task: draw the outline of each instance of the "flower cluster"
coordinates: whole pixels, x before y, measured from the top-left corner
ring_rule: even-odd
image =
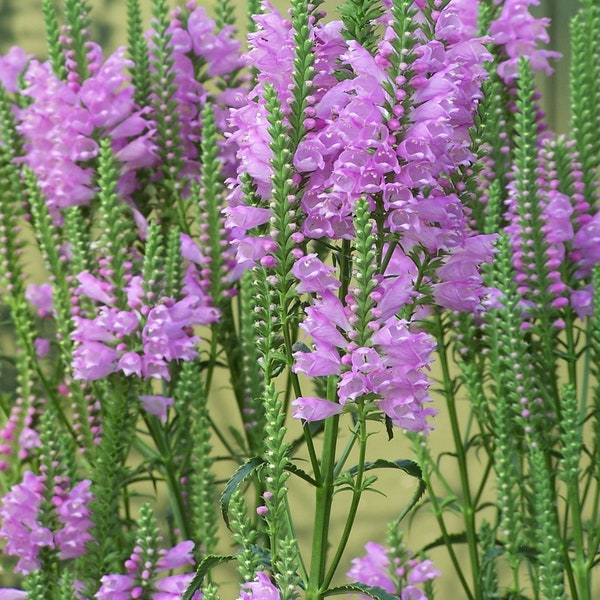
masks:
[[[115,154],[123,164],[120,188],[126,197],[135,187],[134,171],[138,168],[151,165],[155,160],[150,128],[141,111],[134,105],[131,78],[125,73],[132,64],[125,56],[125,51],[121,47],[103,63],[90,62],[89,69],[92,75],[80,85],[62,81],[52,72],[49,64],[31,60],[24,74],[26,87],[23,92],[32,101],[18,113],[18,128],[25,141],[25,161],[35,174],[50,210],[57,219],[61,210],[74,206],[89,204],[95,195],[93,160],[98,156],[99,148],[96,138],[99,131],[110,137]],[[102,57],[99,49],[89,57],[97,61]]]
[[[81,273],[79,277],[81,293],[97,301],[103,302],[96,317],[92,319],[75,316],[76,326],[72,337],[78,344],[74,352],[74,378],[88,381],[98,379],[121,370],[126,376],[135,375],[139,377],[170,380],[169,365],[170,361],[191,360],[197,355],[196,345],[200,338],[191,334],[191,328],[197,325],[205,325],[218,320],[219,312],[204,302],[204,298],[189,295],[178,301],[165,297],[151,304],[146,303],[143,292],[141,276],[132,277],[125,291],[129,310],[121,310],[114,306],[114,298],[104,289],[106,283],[89,273]]]
[[[546,18],[535,18],[529,11],[529,6],[536,6],[540,4],[539,0],[507,0],[503,4],[500,16],[491,23],[489,30],[490,35],[495,44],[500,45],[507,58],[499,63],[497,71],[500,76],[507,83],[515,82],[518,72],[518,60],[525,56],[529,61],[533,69],[543,71],[547,74],[553,73],[548,60],[562,56],[557,52],[538,48],[538,43],[549,43],[549,38],[547,30],[550,20]],[[500,0],[496,0],[497,5]]]
[[[435,18],[436,39],[428,40],[416,32],[411,64],[401,63],[399,72],[393,72],[392,63],[394,33],[390,16],[386,21],[387,32],[374,57],[356,41],[344,41],[340,24],[314,27],[315,76],[305,113],[307,133],[294,151],[293,163],[303,188],[301,206],[302,230],[294,234],[296,242],[316,238],[353,239],[353,212],[357,200],[365,195],[386,229],[384,234],[400,236],[400,247],[407,257],[417,248],[431,255],[448,255],[455,268],[439,269],[436,298],[443,307],[469,311],[478,310],[487,292],[478,274],[479,262],[492,260],[491,239],[470,240],[477,232],[470,231],[462,203],[448,180],[458,168],[473,163],[468,132],[482,94],[481,85],[487,74],[483,64],[492,57],[483,45],[484,39],[467,36],[459,26],[461,14],[451,3]],[[272,54],[265,45],[248,53],[248,61],[268,62],[269,68],[245,107],[233,112],[234,138],[239,143],[240,172],[250,175],[259,195],[266,197],[271,175],[268,128],[261,96],[265,80],[277,86],[291,57]],[[268,208],[241,204],[239,183],[229,196],[228,222],[238,249],[238,258],[249,266],[277,247],[269,236],[256,237],[256,228],[269,220]],[[270,16],[260,39],[281,38],[290,27]],[[345,77],[340,81],[333,76],[337,61],[343,65]],[[285,108],[287,91],[279,98]]]
[[[325,266],[315,254],[299,258],[292,271],[300,282],[298,292],[318,295],[305,310],[307,316],[301,326],[314,342],[314,351],[299,351],[295,353],[294,371],[311,377],[339,375],[338,388],[339,405],[317,398],[299,398],[294,401],[296,408],[294,416],[307,420],[318,420],[342,410],[343,406],[362,397],[374,398],[377,405],[396,426],[415,431],[427,430],[427,416],[436,412],[424,406],[430,399],[428,391],[430,383],[423,371],[430,361],[435,344],[427,333],[413,331],[406,320],[398,318],[396,314],[411,298],[411,279],[408,273],[389,279],[381,276],[371,298],[377,303],[372,312],[376,316],[370,324],[372,334],[369,346],[356,345],[357,333],[352,324],[356,322],[355,309],[355,298],[349,293],[345,306],[334,292],[341,284],[333,275],[333,268]]]
[[[60,485],[53,491],[51,502],[54,507],[57,521],[62,527],[53,532],[40,522],[40,508],[46,494],[45,479],[43,475],[36,475],[30,471],[25,471],[22,482],[16,485],[4,496],[0,510],[1,525],[0,530],[0,538],[7,539],[3,553],[20,557],[14,571],[27,574],[41,567],[38,555],[41,548],[56,548],[61,559],[66,560],[76,558],[84,554],[87,542],[92,539],[88,531],[91,526],[89,504],[93,497],[89,489],[91,482],[86,480],[80,482],[70,489]],[[48,518],[47,512],[44,516]]]
[[[193,573],[159,576],[160,574],[194,564],[192,552],[195,543],[189,541],[182,541],[169,550],[159,549],[155,555],[150,557],[144,552],[144,548],[141,542],[135,547],[131,556],[125,564],[128,573],[104,575],[101,580],[102,585],[95,595],[96,600],[128,600],[132,598],[150,598],[154,600],[176,600],[180,599],[194,575]],[[192,596],[192,600],[200,600],[201,592],[197,592]]]
[[[441,576],[441,572],[434,567],[431,559],[420,560],[411,558],[404,564],[399,564],[398,560],[390,560],[390,553],[382,546],[374,542],[370,542],[365,545],[366,555],[352,560],[352,566],[347,575],[351,580],[373,586],[379,587],[389,593],[397,595],[402,600],[428,600],[425,594],[417,585]]]
[[[246,583],[244,585],[238,600],[280,600],[280,594],[278,589],[271,581],[269,577],[266,573],[260,571],[257,572],[255,581]]]
[[[174,95],[169,99],[178,107],[174,113],[179,134],[180,145],[176,150],[183,160],[184,167],[179,176],[197,179],[201,170],[198,160],[198,149],[202,134],[201,111],[209,99],[215,111],[215,118],[218,130],[227,131],[226,121],[229,108],[237,106],[244,89],[234,83],[235,75],[242,67],[240,42],[234,38],[234,28],[229,26],[217,31],[215,22],[209,18],[204,7],[200,7],[192,0],[184,7],[178,7],[171,12],[170,22],[166,32],[172,64],[169,69],[172,79],[170,83]],[[221,155],[225,172],[233,173],[234,147],[221,144]],[[209,80],[223,80],[227,85],[223,91],[211,92],[208,87]],[[171,148],[164,158],[170,160],[175,149]],[[159,104],[153,109],[165,111],[167,107]],[[154,121],[157,117],[151,109],[148,117]],[[155,33],[152,29],[146,36],[151,39]],[[155,51],[154,44],[150,44],[151,56]],[[159,97],[165,90],[158,90]]]

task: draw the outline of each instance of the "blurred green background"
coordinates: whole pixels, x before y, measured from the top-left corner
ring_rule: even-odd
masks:
[[[544,97],[543,103],[551,130],[567,132],[569,120],[568,99],[569,20],[578,5],[576,1],[544,0],[537,11],[538,16],[544,14],[552,19],[550,30],[552,41],[551,47],[563,53],[563,60],[555,62],[556,72],[551,78],[540,77],[539,85]],[[411,478],[384,473],[381,477],[379,489],[386,490],[387,497],[373,493],[365,498],[361,519],[355,531],[347,557],[361,555],[364,543],[371,540],[383,542],[387,522],[395,518],[413,492],[414,484]],[[39,57],[46,57],[46,49],[40,0],[0,0],[0,54],[6,52],[10,46],[17,44]],[[93,29],[93,37],[107,52],[126,43],[126,2],[122,0],[91,0]],[[292,508],[302,515],[298,523],[298,533],[306,550],[312,518],[312,494],[310,489],[291,480]],[[432,517],[426,508],[418,513],[409,529],[407,537],[410,545],[417,548],[437,538],[439,533]],[[384,457],[394,459],[412,456],[408,445],[400,435],[388,443],[383,431],[379,443],[372,448],[371,458]],[[462,593],[458,584],[449,574],[452,569],[444,560],[444,552],[434,552],[431,556],[446,575],[437,585],[439,599],[445,600],[453,595],[460,599]],[[435,420],[435,429],[430,440],[435,453],[449,449],[448,427],[441,404],[440,413]],[[224,381],[219,387],[223,397],[212,404],[222,407],[221,420],[230,418],[229,398]],[[336,515],[337,525],[341,527],[345,519],[344,500],[340,499]],[[326,1],[325,5],[332,19],[339,18],[336,8],[338,3]],[[150,21],[150,0],[142,0],[146,24]],[[273,5],[284,10],[289,4],[281,0],[272,0]],[[210,12],[215,0],[199,0]],[[455,469],[452,459],[447,459],[446,473]],[[477,472],[480,466],[473,460],[472,469]],[[240,16],[246,3],[239,1]],[[221,551],[230,552],[231,548],[224,546]],[[243,16],[240,21],[242,29],[246,20]],[[456,521],[456,529],[460,529],[460,522]],[[226,580],[232,575],[223,573]],[[235,597],[234,586],[230,598]],[[455,529],[450,522],[449,530]],[[37,271],[33,264],[31,271]],[[223,469],[232,468],[230,464]]]

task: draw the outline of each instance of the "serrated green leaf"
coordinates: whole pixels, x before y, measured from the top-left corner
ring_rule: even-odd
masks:
[[[299,477],[305,481],[316,487],[317,483],[310,475],[303,470],[296,466],[294,463],[289,462],[285,465],[284,469],[289,472]]]
[[[422,479],[422,471],[419,465],[415,462],[409,459],[401,459],[394,461],[383,459],[379,459],[375,461],[365,463],[364,471],[383,468],[399,469],[412,476],[418,479]],[[358,466],[354,466],[348,471],[351,475],[355,475],[358,470]]]
[[[207,555],[201,562],[198,567],[194,576],[189,585],[183,594],[182,600],[190,600],[195,592],[200,590],[205,576],[213,568],[221,564],[235,560],[235,556],[229,555]]]
[[[367,462],[364,467],[364,471],[383,468],[399,469],[418,480],[419,484],[416,491],[404,509],[400,514],[396,522],[398,523],[403,520],[406,515],[410,512],[422,497],[426,490],[426,485],[422,477],[422,469],[417,463],[409,459],[400,459],[396,461],[391,461],[383,459],[379,459],[373,462]],[[359,468],[356,466],[349,469],[348,473],[354,475]]]
[[[250,459],[241,465],[227,483],[224,491],[220,499],[220,505],[223,518],[228,528],[229,528],[229,524],[228,511],[229,503],[233,494],[246,479],[263,466],[266,462],[264,458],[257,456]]]
[[[355,583],[333,588],[323,593],[323,596],[346,595],[354,592],[364,594],[376,600],[397,600],[397,596],[393,596],[380,587],[374,586],[370,586],[360,583]]]

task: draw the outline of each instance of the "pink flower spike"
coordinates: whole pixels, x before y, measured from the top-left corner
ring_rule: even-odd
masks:
[[[186,540],[179,543],[168,551],[158,562],[158,567],[162,570],[169,570],[178,568],[186,565],[187,564],[194,565],[194,558],[192,553],[194,546],[194,541]]]
[[[204,258],[196,242],[189,236],[183,233],[180,234],[181,253],[183,257],[194,263],[201,266],[204,262]]]
[[[432,561],[427,559],[415,565],[411,570],[408,576],[408,582],[411,584],[424,582],[441,576],[441,572],[435,568]]]
[[[293,417],[307,421],[317,421],[325,419],[336,414],[340,414],[343,409],[340,405],[321,398],[313,397],[299,397],[291,403],[295,408],[292,414]]]
[[[27,592],[13,588],[0,588],[0,599],[5,600],[26,600],[27,596]]]
[[[174,399],[160,395],[141,395],[139,398],[143,407],[146,411],[159,417],[159,418],[162,423],[166,423],[167,417],[167,407],[173,405]]]
[[[40,317],[44,317],[52,315],[53,305],[53,290],[51,284],[44,284],[40,285],[30,284],[26,287],[25,296],[29,303],[36,307],[38,310],[38,314]]]
[[[115,299],[109,292],[110,284],[99,279],[90,273],[86,272],[82,272],[76,276],[81,285],[80,289],[81,293],[92,299],[105,304],[110,305],[114,304]]]
[[[242,591],[238,600],[280,600],[280,594],[278,589],[273,584],[267,575],[263,572],[257,572],[257,578],[254,582],[246,583],[244,585],[244,591]]]

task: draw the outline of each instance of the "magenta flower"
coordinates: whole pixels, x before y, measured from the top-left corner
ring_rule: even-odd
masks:
[[[321,398],[313,397],[300,397],[292,402],[292,406],[296,406],[291,415],[296,418],[311,422],[325,419],[336,414],[340,414],[343,409],[340,405]]]
[[[0,598],[3,600],[26,600],[28,595],[26,591],[20,590],[13,588],[0,588]]]
[[[146,411],[159,417],[159,418],[162,423],[166,423],[167,417],[167,407],[173,405],[174,399],[160,395],[142,395],[139,397],[143,407]]]
[[[32,284],[28,285],[25,291],[25,297],[31,305],[38,309],[38,315],[41,317],[51,316],[53,311],[53,287],[49,284],[45,283],[40,285]]]
[[[388,550],[379,544],[369,541],[365,546],[366,556],[352,559],[352,566],[347,575],[349,579],[371,586],[379,587],[391,594],[399,595],[400,600],[427,600],[427,597],[421,589],[415,585],[441,576],[440,572],[433,565],[432,561],[426,560],[409,559],[404,565],[400,564],[395,560],[392,564]]]
[[[390,561],[387,555],[386,549],[382,546],[374,542],[368,542],[365,546],[366,554],[364,557],[352,559],[352,566],[346,576],[353,581],[361,582],[367,585],[379,587],[390,593],[395,593],[396,587],[389,574],[390,570]]]
[[[0,57],[0,83],[8,93],[14,93],[18,91],[19,87],[19,78],[25,69],[30,58],[23,49],[17,46],[12,46],[6,54]]]
[[[548,43],[549,39],[547,29],[549,22],[548,18],[535,18],[529,11],[529,6],[539,6],[539,0],[505,0],[500,17],[491,23],[489,31],[494,43],[502,46],[508,58],[499,64],[498,72],[507,84],[515,80],[518,74],[518,62],[520,57],[526,57],[534,70],[541,70],[550,75],[553,70],[547,60],[554,58],[561,58],[560,53],[537,48],[539,43]]]
[[[102,343],[94,341],[87,341],[77,347],[73,355],[73,379],[89,381],[100,379],[116,371],[120,354],[118,351]]]
[[[54,497],[54,502],[59,520],[64,526],[55,533],[55,541],[60,550],[60,557],[64,560],[82,556],[85,552],[87,542],[93,539],[88,530],[93,526],[90,519],[91,511],[88,504],[93,500],[93,495],[90,490],[91,480],[83,480],[77,484],[68,492],[64,498]]]
[[[194,573],[170,575],[159,578],[159,574],[193,564],[192,551],[195,543],[184,540],[169,550],[160,549],[157,554],[158,558],[155,564],[149,562],[141,563],[140,546],[136,545],[131,556],[126,562],[127,574],[116,574],[104,575],[101,579],[101,587],[95,595],[96,600],[128,600],[141,597],[145,590],[148,590],[148,598],[155,600],[179,600],[193,578]],[[197,592],[192,596],[192,600],[201,600],[202,596],[201,592]]]
[[[266,573],[259,571],[255,581],[244,584],[238,600],[280,600],[280,592],[272,582]]]
[[[42,526],[38,519],[39,508],[43,499],[44,489],[43,478],[29,471],[25,471],[22,483],[16,485],[3,497],[0,509],[0,518],[2,522],[0,529],[0,538],[7,539],[3,552],[10,555],[18,556],[19,560],[14,571],[26,575],[40,568],[41,564],[38,559],[39,550],[44,547],[55,548],[53,536],[50,530]]]

